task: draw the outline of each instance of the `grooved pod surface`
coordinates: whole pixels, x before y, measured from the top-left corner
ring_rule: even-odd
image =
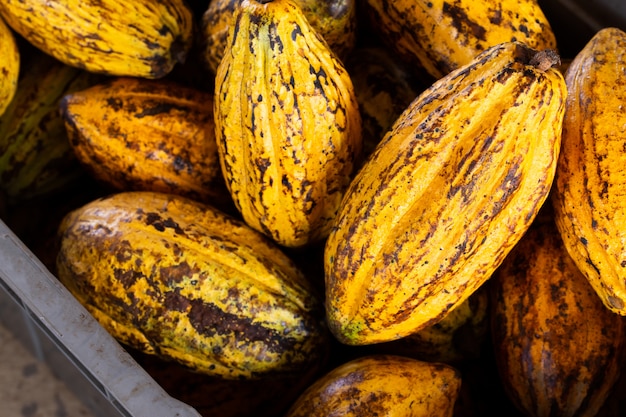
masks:
[[[541,417],[557,416],[570,417],[594,417],[604,403],[620,374],[626,339],[624,318],[606,309],[565,249],[550,215],[533,225],[503,263],[490,282],[492,299],[492,332],[496,359],[503,384],[512,400],[525,415]]]
[[[375,343],[400,338],[437,322],[485,282],[528,227],[547,196],[552,183],[560,145],[561,126],[566,92],[563,77],[555,68],[541,70],[530,64],[535,54],[520,43],[504,43],[486,51],[470,64],[441,79],[417,98],[388,132],[349,187],[325,248],[326,308],[331,330],[345,344]]]
[[[589,280],[607,308],[626,316],[626,174],[624,170],[626,163],[626,33],[616,28],[607,28],[598,32],[571,62],[566,73],[566,80],[569,91],[563,128],[563,146],[557,170],[553,200],[557,225],[568,251],[578,266]]]
[[[288,0],[277,0],[263,4],[254,0],[244,0],[237,12],[229,37],[229,45],[216,77],[215,107],[216,135],[222,170],[235,204],[248,224],[283,245],[297,247],[325,238],[350,180],[355,161],[361,150],[361,134],[360,117],[351,81],[344,68],[309,24],[298,6]]]
[[[488,0],[367,0],[373,18],[388,41],[388,45],[410,61],[420,63],[434,78],[439,78],[456,69],[469,63],[475,56],[488,48],[504,42],[518,41],[534,49],[556,49],[556,39],[548,21],[536,0],[503,0],[495,2]]]
[[[96,178],[120,190],[142,190],[175,193],[207,202],[212,201],[221,175],[216,145],[212,94],[161,80],[149,80],[123,77],[64,96],[60,106],[70,138],[71,146],[78,158]]]
[[[59,279],[111,334],[122,342],[148,353],[175,360],[199,372],[226,378],[253,378],[271,374],[304,370],[316,363],[324,353],[326,337],[320,303],[312,293],[307,281],[293,263],[268,240],[242,223],[211,208],[177,196],[151,192],[125,192],[96,200],[67,215],[60,227],[61,244],[57,262]]]
[[[0,4],[0,14],[13,29],[36,47],[64,63],[94,72],[116,75],[159,78],[169,73],[177,62],[183,62],[191,45],[193,24],[191,12],[182,0],[173,0],[120,2],[116,0],[68,0],[43,2],[38,0],[3,0]]]

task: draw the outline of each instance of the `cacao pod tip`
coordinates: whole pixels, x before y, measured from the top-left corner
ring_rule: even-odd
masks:
[[[561,61],[560,57],[556,51],[552,49],[547,49],[540,51],[536,52],[531,58],[529,64],[537,68],[542,71],[545,71],[553,67],[557,67],[561,65]]]

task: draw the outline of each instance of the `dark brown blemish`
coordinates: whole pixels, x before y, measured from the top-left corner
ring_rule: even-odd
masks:
[[[190,278],[201,271],[197,268],[193,268],[186,262],[182,262],[179,264],[165,267],[161,267],[159,271],[160,277],[163,282],[169,285],[173,283],[177,283],[181,282],[186,278]]]
[[[145,221],[147,225],[150,225],[160,232],[164,232],[166,228],[171,228],[176,234],[183,235],[185,234],[183,230],[172,218],[164,219],[157,213],[153,212],[146,213]]]
[[[486,29],[470,19],[464,10],[456,6],[446,2],[443,3],[443,12],[451,18],[453,26],[457,29],[459,33],[470,33],[475,38],[481,41],[486,41]]]

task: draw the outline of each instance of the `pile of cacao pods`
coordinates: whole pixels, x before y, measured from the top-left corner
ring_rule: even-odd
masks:
[[[0,216],[102,325],[171,394],[207,416],[618,416],[626,414],[626,363],[626,198],[626,32],[616,27],[604,27],[564,56],[550,21],[536,0],[509,1],[258,0],[152,1],[3,0],[0,7]]]

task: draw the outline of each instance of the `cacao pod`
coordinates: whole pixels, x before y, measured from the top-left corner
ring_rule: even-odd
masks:
[[[291,260],[268,239],[239,221],[208,206],[183,197],[153,192],[122,192],[95,200],[69,213],[59,226],[60,246],[57,262],[58,278],[110,333],[120,341],[140,351],[176,361],[198,372],[229,379],[257,378],[306,370],[324,357],[328,339],[324,325],[321,305],[304,276]]]
[[[168,74],[176,63],[184,61],[191,45],[193,24],[191,12],[182,0],[163,0],[156,2],[145,0],[122,2],[114,0],[59,0],[51,2],[42,2],[38,0],[3,0],[0,4],[0,14],[13,29],[33,45],[64,63],[90,71],[111,75],[159,78]]]
[[[426,362],[394,355],[367,355],[342,364],[321,377],[302,394],[287,413],[285,417],[308,417],[373,416],[406,417],[415,416],[452,417],[455,403],[461,386],[461,375],[455,368],[444,364]]]
[[[552,66],[558,63],[558,56],[546,51],[537,52],[516,41],[489,48],[468,65],[437,81],[417,98],[398,119],[350,184],[325,246],[326,313],[331,330],[340,341],[347,344],[367,344],[396,340],[434,324],[463,302],[487,280],[527,229],[548,195],[552,182],[559,152],[566,87],[562,75]]]
[[[488,0],[460,0],[452,2],[441,0],[399,0],[391,2],[384,0],[367,0],[368,12],[374,22],[372,26],[378,29],[388,46],[407,61],[421,66],[435,78],[440,78],[451,71],[468,64],[477,55],[490,47],[505,42],[520,42],[535,50],[549,49],[556,50],[556,39],[551,27],[537,0],[506,0],[495,2]]]
[[[191,198],[211,203],[227,195],[219,164],[213,115],[213,94],[177,84],[167,80],[150,80],[137,78],[121,77],[67,95],[61,100],[60,107],[70,139],[71,147],[79,160],[95,178],[121,191],[156,191],[179,194]]]
[[[596,291],[607,308],[622,315],[626,314],[626,202],[623,197],[626,192],[626,183],[623,172],[626,161],[626,110],[626,32],[615,28],[607,28],[599,31],[570,63],[565,75],[568,91],[563,129],[562,148],[557,170],[553,198],[557,226],[568,252]]]
[[[492,301],[492,333],[495,355],[503,385],[511,400],[525,416],[542,417],[556,416],[569,417],[594,417],[604,403],[620,375],[626,344],[625,319],[605,308],[589,283],[568,254],[555,227],[552,214],[539,217],[501,265],[490,282]]]
[[[361,150],[361,131],[360,116],[350,77],[341,63],[316,34],[299,7],[290,0],[277,0],[266,2],[243,0],[236,12],[225,55],[219,66],[216,78],[215,107],[216,136],[222,171],[231,195],[244,220],[253,228],[269,236],[279,244],[290,247],[300,247],[323,240],[327,236]]]

